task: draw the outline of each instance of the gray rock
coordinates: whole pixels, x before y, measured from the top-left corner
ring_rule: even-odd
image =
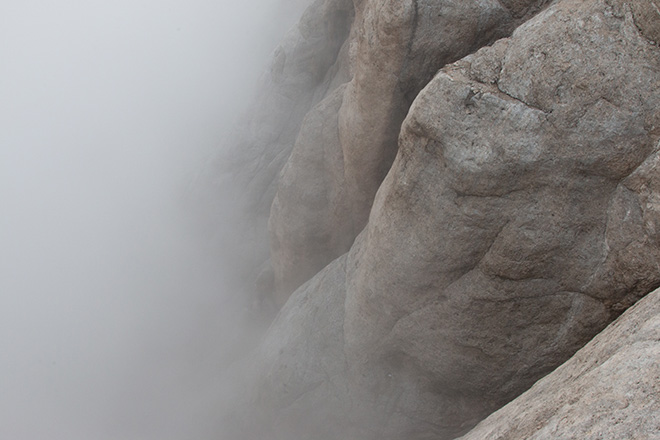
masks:
[[[560,0],[519,27],[512,36],[442,69],[415,99],[401,129],[397,157],[377,193],[367,225],[349,251],[293,294],[255,356],[255,370],[246,376],[249,384],[242,413],[254,424],[271,438],[446,439],[460,435],[564,362],[630,305],[660,284],[660,245],[658,209],[660,137],[660,51],[636,21],[636,3],[599,0]],[[324,101],[307,120],[311,127],[347,100],[345,91]],[[301,160],[323,173],[327,162]],[[320,134],[332,138],[333,128]]]
[[[519,23],[534,13],[546,2],[538,0],[521,0],[504,4],[495,0],[473,2],[417,0],[369,0],[357,3],[348,52],[351,79],[339,96],[333,96],[332,103],[322,102],[308,115],[282,176],[270,219],[273,259],[277,296],[282,303],[293,290],[338,256],[346,252],[357,235],[366,224],[374,197],[397,152],[397,140],[402,122],[413,99],[438,69],[511,32]]]
[[[606,439],[630,439],[647,440],[660,438],[660,291],[655,291],[640,301],[554,372],[540,380],[528,391],[483,421],[460,440],[520,440],[571,439],[589,440]]]
[[[332,263],[295,293],[282,309],[257,351],[237,365],[232,373],[225,378],[224,388],[220,392],[228,407],[222,411],[222,438],[230,440],[290,440],[306,438],[322,440],[343,438],[351,429],[347,422],[350,413],[348,397],[347,368],[343,351],[343,323],[345,287],[346,256]]]
[[[298,25],[289,31],[284,40],[275,51],[269,69],[263,76],[254,100],[246,114],[239,122],[216,157],[211,160],[193,185],[191,197],[203,211],[210,241],[227,256],[225,264],[246,286],[254,281],[269,255],[269,244],[267,223],[280,172],[287,160],[306,114],[329,91],[348,80],[348,69],[341,54],[353,17],[353,5],[351,0],[315,0],[306,10]]]
[[[660,52],[641,35],[630,12],[618,18],[604,1],[560,1],[519,28],[512,37],[442,70],[417,98],[402,129],[399,154],[376,199],[365,234],[359,265],[348,276],[345,327],[346,346],[350,364],[370,366],[393,354],[411,359],[421,375],[436,378],[436,389],[476,396],[485,391],[504,400],[512,398],[568,357],[627,306],[660,283],[658,241],[653,207],[631,188],[639,175],[638,188],[653,186],[660,176],[656,168],[659,85]],[[500,71],[494,75],[483,70],[499,57]]]
[[[307,114],[298,137],[296,144],[279,180],[279,188],[271,209],[270,221],[271,239],[271,254],[276,286],[277,302],[282,306],[293,291],[328,264],[328,255],[338,256],[346,252],[354,238],[336,233],[350,214],[349,209],[343,202],[346,189],[341,151],[337,149],[327,148],[327,144],[338,144],[337,113],[342,103],[345,86],[341,86]],[[326,214],[319,219],[321,213]]]

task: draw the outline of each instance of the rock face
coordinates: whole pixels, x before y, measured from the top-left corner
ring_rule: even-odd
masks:
[[[461,435],[560,365],[631,305],[660,284],[660,51],[656,42],[660,13],[646,0],[558,0],[554,2],[426,1],[363,0],[354,2],[354,19],[334,65],[301,124],[295,143],[279,181],[270,216],[273,287],[283,308],[261,344],[238,375],[244,383],[230,418],[238,421],[232,439],[449,439]],[[339,72],[351,79],[342,85]],[[325,12],[339,3],[327,2]]]
[[[521,20],[537,10],[542,1],[530,0],[507,4],[494,0],[460,2],[451,0],[374,0],[355,3],[356,14],[348,44],[352,79],[344,86],[334,91],[307,116],[281,178],[270,216],[271,250],[278,300],[282,304],[294,290],[335,258],[348,251],[355,237],[365,227],[374,197],[397,152],[397,140],[401,124],[414,98],[439,68],[468,54],[498,38],[508,35]]]
[[[660,435],[660,291],[655,291],[634,306],[568,361],[552,373],[538,382],[527,392],[482,422],[460,440],[514,440],[575,439],[585,440],[608,439],[655,439]]]
[[[253,103],[235,131],[225,142],[229,144],[203,171],[194,188],[195,196],[207,212],[211,240],[229,256],[226,263],[246,284],[255,279],[260,271],[268,273],[269,246],[267,224],[271,206],[277,187],[279,173],[287,161],[305,115],[328,91],[349,80],[347,57],[340,55],[354,16],[352,0],[316,0],[308,8],[297,26],[290,31],[275,52],[269,68],[264,75]]]
[[[658,49],[640,34],[629,12],[618,16],[615,9],[600,1],[560,1],[516,30],[513,36],[441,70],[416,99],[402,128],[399,153],[376,198],[363,239],[351,252],[359,261],[348,274],[345,328],[346,350],[352,365],[365,365],[366,371],[390,356],[409,360],[417,376],[435,378],[435,388],[461,394],[478,399],[486,390],[498,399],[510,399],[565,359],[612,319],[616,313],[659,284],[659,237],[655,226],[660,219],[653,203],[644,202],[640,187],[655,186],[660,176],[656,167],[660,59]],[[648,91],[640,101],[639,90]]]

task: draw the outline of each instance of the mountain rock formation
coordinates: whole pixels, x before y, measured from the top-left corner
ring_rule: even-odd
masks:
[[[230,162],[207,172],[206,179],[234,203],[233,246],[244,250],[235,259],[257,291],[281,307],[273,324],[231,382],[243,384],[225,424],[234,439],[449,439],[460,436],[559,366],[629,307],[660,285],[660,28],[660,3],[656,0],[473,0],[317,0],[276,53],[253,110],[235,136]],[[523,397],[535,401],[528,418],[540,421],[565,395],[549,393],[551,380],[565,387],[580,368],[579,355]],[[626,316],[624,325],[657,326],[651,299]],[[496,427],[513,439],[539,433],[530,428]],[[470,438],[480,438],[492,423],[486,420]],[[598,339],[605,344],[618,344],[611,331]],[[581,423],[579,413],[567,410],[568,423]],[[651,372],[644,357],[636,366]],[[494,415],[494,424],[511,417]],[[658,356],[652,347],[642,356]],[[579,385],[589,394],[590,381]]]

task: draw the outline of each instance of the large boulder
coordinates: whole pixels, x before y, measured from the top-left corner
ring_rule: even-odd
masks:
[[[443,68],[417,96],[402,126],[397,157],[376,196],[367,225],[349,251],[293,293],[252,360],[253,369],[246,375],[240,412],[261,435],[250,438],[448,439],[460,435],[565,361],[630,305],[660,284],[660,143],[660,50],[635,12],[642,1],[560,0],[519,27],[513,35]],[[336,109],[341,91],[324,101],[322,108]]]
[[[640,301],[554,372],[539,381],[528,391],[483,421],[459,440],[542,440],[549,439],[580,440],[619,439],[651,440],[660,435],[660,291],[655,291]]]
[[[356,13],[350,35],[350,49],[348,53],[351,78],[341,92],[337,91],[308,114],[281,178],[270,216],[271,251],[278,302],[283,303],[294,290],[335,258],[348,250],[356,236],[365,227],[375,194],[395,158],[400,127],[414,98],[440,68],[511,32],[519,24],[538,10],[546,1],[524,0],[505,4],[496,0],[469,1],[437,0],[366,0],[355,4]]]
[[[660,174],[657,168],[660,119],[660,51],[639,30],[628,5],[610,5],[604,1],[560,1],[517,29],[513,36],[441,70],[417,98],[403,126],[398,157],[377,195],[362,245],[351,252],[360,254],[359,263],[348,274],[345,327],[346,348],[350,362],[368,371],[392,357],[408,360],[415,377],[434,378],[432,386],[449,394],[481,399],[486,389],[495,402],[512,398],[566,359],[624,309],[660,283],[660,245],[659,214],[652,199]]]

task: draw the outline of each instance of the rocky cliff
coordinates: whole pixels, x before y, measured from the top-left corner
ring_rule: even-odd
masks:
[[[232,140],[233,149],[205,174],[208,187],[215,188],[220,207],[232,200],[232,229],[223,242],[234,255],[245,285],[253,283],[256,294],[282,308],[257,348],[243,361],[231,383],[244,383],[227,416],[228,439],[450,439],[461,435],[563,363],[631,305],[660,285],[660,4],[657,0],[353,0],[317,0],[276,52],[253,109]],[[526,438],[539,427],[532,422],[561,404],[566,395],[547,391],[569,386],[580,361],[572,360],[551,376],[557,385],[538,385],[523,397],[539,407],[517,415],[535,427],[509,429],[501,438]],[[626,317],[626,325],[658,327],[650,300]],[[499,438],[481,433],[510,416],[493,416],[466,438]],[[641,370],[656,361],[658,352],[650,347],[634,363]],[[580,414],[566,410],[567,424],[580,424]],[[600,344],[619,343],[615,332],[609,331]],[[646,392],[643,396],[657,406],[657,393]],[[647,412],[651,425],[658,426],[657,412]],[[576,405],[591,407],[578,397]]]

